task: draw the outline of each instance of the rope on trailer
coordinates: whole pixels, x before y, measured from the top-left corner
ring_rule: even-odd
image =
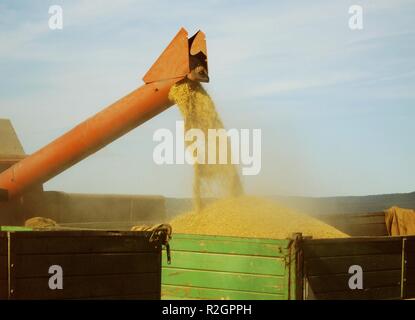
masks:
[[[171,240],[172,228],[169,224],[156,224],[158,225],[151,226],[143,225],[139,226],[135,226],[130,230],[133,231],[144,231],[151,232],[151,234],[149,240],[150,243],[159,243],[166,248],[167,262],[169,264],[171,264],[171,255],[169,241]]]

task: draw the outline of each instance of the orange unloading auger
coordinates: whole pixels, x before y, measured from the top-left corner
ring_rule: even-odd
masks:
[[[174,84],[187,78],[193,81],[208,82],[207,52],[204,32],[199,31],[189,39],[186,30],[182,28],[167,47],[143,78],[145,84],[85,121],[41,149],[15,164],[0,174],[0,189],[6,189],[9,199],[36,185],[42,184],[105,146],[168,108],[174,103],[168,99],[169,90]]]

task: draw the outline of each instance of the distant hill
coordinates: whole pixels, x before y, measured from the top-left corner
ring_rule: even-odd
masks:
[[[410,208],[415,209],[415,192],[409,193],[384,194],[380,195],[356,196],[332,197],[287,197],[273,196],[272,198],[292,208],[312,214],[344,214],[359,213],[380,212],[393,206],[397,206],[405,208]]]
[[[314,215],[341,214],[351,214],[375,212],[380,212],[392,206],[396,206],[415,209],[415,192],[403,193],[377,195],[359,196],[325,197],[288,197],[276,196],[266,197],[277,201],[291,208]],[[192,209],[192,199],[186,198],[166,198],[166,211],[168,218]]]

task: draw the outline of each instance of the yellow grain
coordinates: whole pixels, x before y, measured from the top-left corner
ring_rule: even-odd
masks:
[[[231,149],[229,139],[227,139],[225,147],[228,155],[226,164],[219,164],[219,158],[220,140],[216,139],[216,164],[209,164],[195,163],[194,168],[194,173],[193,194],[195,209],[200,210],[204,205],[203,200],[207,198],[223,198],[237,196],[243,194],[243,189],[237,169],[231,162],[230,151]],[[183,117],[185,125],[185,131],[192,129],[199,129],[205,134],[205,159],[208,159],[209,153],[214,151],[209,148],[207,138],[209,129],[224,129],[223,124],[216,110],[214,103],[202,86],[198,82],[184,81],[173,86],[169,94],[169,98],[177,104]],[[193,144],[193,141],[186,141],[187,145]]]
[[[305,236],[311,236],[314,238],[340,238],[347,237],[346,234],[323,222],[312,217],[281,206],[275,202],[267,199],[250,196],[240,196],[242,197],[229,198],[217,201],[207,206],[200,212],[190,212],[180,215],[173,219],[170,223],[175,233],[214,235],[245,237],[270,238],[278,239],[290,237],[294,233],[300,232]]]
[[[310,216],[293,211],[266,199],[243,195],[243,187],[237,170],[228,157],[228,164],[207,164],[195,163],[194,168],[194,181],[193,186],[194,210],[176,217],[170,223],[174,232],[179,233],[248,237],[269,238],[288,238],[294,233],[302,232],[304,236],[311,236],[315,238],[336,238],[347,237],[347,235],[332,227]],[[200,84],[196,82],[184,81],[173,86],[168,97],[177,104],[184,119],[186,131],[194,128],[201,129],[207,138],[208,129],[222,129],[223,125],[212,100]],[[203,200],[211,197],[220,199],[208,205]],[[228,156],[230,153],[230,143],[228,139],[227,144]],[[219,150],[219,140],[217,140],[216,150]],[[206,156],[212,150],[206,149]],[[206,140],[204,145],[208,145]]]

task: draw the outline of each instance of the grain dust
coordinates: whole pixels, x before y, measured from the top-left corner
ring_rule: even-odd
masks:
[[[194,181],[193,185],[194,211],[179,215],[170,222],[174,232],[179,233],[247,237],[270,238],[287,238],[300,231],[304,236],[311,236],[315,238],[340,238],[348,236],[333,227],[310,216],[283,207],[272,201],[257,197],[243,195],[243,187],[236,167],[229,162],[225,164],[207,164],[195,163],[194,168]],[[200,84],[196,82],[184,81],[173,86],[168,97],[177,104],[184,119],[186,131],[195,128],[201,129],[207,138],[208,129],[222,129],[223,125],[212,100]],[[219,199],[211,204],[205,199]],[[228,155],[230,150],[230,140],[227,141]],[[189,145],[193,142],[185,142]],[[208,149],[206,153],[212,151]],[[217,144],[216,149],[220,148]]]
[[[193,192],[194,206],[196,211],[200,211],[205,204],[204,199],[211,198],[223,198],[239,196],[243,193],[243,189],[239,174],[236,167],[231,162],[231,147],[229,139],[222,141],[216,138],[216,150],[220,150],[221,147],[226,148],[228,156],[225,164],[219,164],[219,152],[216,151],[216,164],[204,164],[196,162],[194,166],[194,173]],[[223,123],[218,114],[214,103],[200,83],[191,81],[184,81],[173,86],[169,94],[169,98],[177,104],[184,119],[185,131],[192,129],[200,129],[205,134],[205,159],[209,158],[209,153],[214,152],[209,146],[207,139],[209,129],[224,129]],[[186,141],[187,146],[196,141]],[[220,145],[221,143],[227,145]]]

